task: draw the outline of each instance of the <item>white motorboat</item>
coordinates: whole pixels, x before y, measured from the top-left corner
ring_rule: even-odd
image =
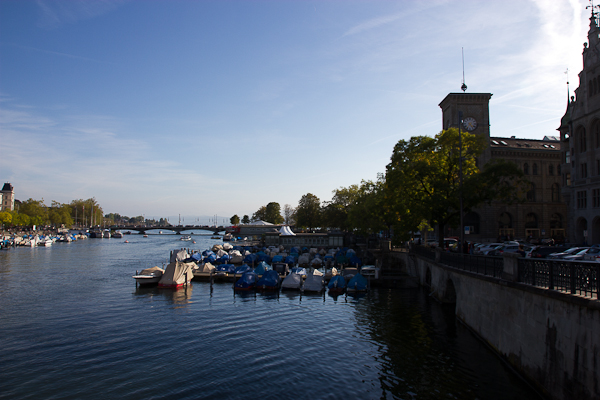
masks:
[[[185,235],[181,237],[180,240],[183,241],[191,241],[192,239],[190,235]]]
[[[112,237],[117,238],[121,238],[123,237],[123,233],[120,231],[115,231],[112,235]]]
[[[156,266],[154,267],[142,270],[138,275],[136,270],[136,275],[132,276],[136,281],[137,283],[141,285],[158,284],[163,275],[164,270]]]

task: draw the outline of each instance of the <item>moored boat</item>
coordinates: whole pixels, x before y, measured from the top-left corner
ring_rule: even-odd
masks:
[[[257,274],[251,271],[250,271],[242,274],[242,275],[237,281],[234,286],[234,290],[239,291],[249,291],[254,290],[257,280]]]
[[[329,293],[334,294],[341,294],[345,291],[346,285],[346,281],[343,276],[339,275],[333,275],[328,284],[328,287]]]
[[[281,280],[277,271],[273,270],[267,270],[257,282],[256,285],[257,290],[270,291],[277,291],[279,288]]]
[[[358,273],[348,282],[347,287],[347,289],[346,287],[347,292],[362,292],[367,291],[367,288],[368,284],[367,280],[362,274]]]
[[[177,288],[189,284],[193,276],[193,268],[196,264],[192,262],[188,263],[177,261],[168,264],[161,278],[158,283],[158,286],[164,288]]]
[[[156,267],[148,268],[143,270],[138,274],[136,270],[136,275],[132,276],[138,284],[143,285],[157,284],[160,280],[165,271],[161,268],[154,266]]]

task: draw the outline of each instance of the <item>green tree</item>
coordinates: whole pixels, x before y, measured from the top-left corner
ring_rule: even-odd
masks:
[[[48,223],[49,219],[48,210],[44,203],[44,200],[34,200],[31,198],[21,203],[19,207],[19,214],[23,214],[29,216],[29,221],[27,225],[44,225]]]
[[[20,213],[14,213],[13,216],[12,222],[13,226],[30,226],[30,219],[28,215]]]
[[[359,191],[359,186],[355,184],[346,188],[342,187],[333,191],[333,196],[331,201],[325,202],[322,210],[323,214],[323,224],[326,226],[343,230],[350,230],[351,228],[349,224],[348,217],[349,210],[355,203],[358,197]]]
[[[269,202],[265,208],[265,221],[275,224],[281,224],[284,222],[284,218],[281,215],[281,208],[279,203],[275,202]]]
[[[516,201],[520,196],[524,182],[522,172],[515,164],[502,161],[486,164],[481,171],[477,166],[477,160],[487,145],[482,137],[462,132],[462,153],[459,150],[459,133],[457,129],[452,128],[441,132],[433,138],[424,136],[412,137],[409,141],[401,140],[395,145],[391,160],[387,167],[386,184],[394,210],[402,223],[402,229],[415,231],[423,219],[438,227],[440,246],[443,242],[445,225],[456,226],[460,217],[460,185],[459,162],[462,155],[462,182],[463,213],[468,212],[477,206],[496,200],[507,202]]]
[[[316,196],[310,193],[308,193],[302,196],[296,209],[296,224],[300,227],[313,228],[321,226],[321,214],[320,199]]]
[[[267,217],[266,210],[266,206],[261,206],[252,216],[251,221],[254,222],[264,220],[266,220],[266,215]]]
[[[240,219],[238,215],[236,214],[230,218],[230,223],[233,225],[238,225],[240,223]]]
[[[86,200],[80,199],[71,201],[72,213],[71,215],[74,219],[76,216],[76,223],[87,226],[97,225],[101,225],[103,220],[103,213],[102,209],[97,202],[95,198],[91,198]]]
[[[62,204],[57,202],[53,200],[50,208],[48,212],[50,222],[55,226],[59,226],[64,225],[70,228],[73,224],[73,220],[71,216],[72,212],[71,206],[68,204]]]
[[[244,215],[241,222],[243,223],[241,224],[248,224],[250,223],[250,219],[248,215]]]

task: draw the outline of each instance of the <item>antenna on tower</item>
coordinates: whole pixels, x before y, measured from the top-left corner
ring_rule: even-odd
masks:
[[[567,87],[567,93],[568,97],[567,100],[569,101],[570,96],[569,79],[569,74],[568,76],[569,71],[568,66],[565,72],[564,72],[567,76],[567,83],[566,81]]]
[[[598,12],[593,10],[596,9],[600,8],[598,5],[594,6],[594,4],[593,0],[588,0],[590,1],[590,5],[585,7],[587,8],[585,9],[591,9],[591,12],[592,18],[596,18]]]
[[[464,48],[461,48],[462,56],[462,67],[463,77],[462,81],[461,90],[465,93],[467,89],[467,85],[465,83],[464,63]]]

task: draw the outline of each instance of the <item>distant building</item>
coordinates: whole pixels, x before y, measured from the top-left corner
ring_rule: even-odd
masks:
[[[463,117],[461,129],[484,137],[488,145],[478,162],[479,167],[494,159],[502,159],[514,162],[521,168],[531,183],[526,202],[510,205],[493,201],[491,205],[479,207],[464,216],[465,236],[466,241],[490,241],[512,239],[529,239],[533,241],[553,238],[557,240],[563,240],[565,236],[566,218],[566,206],[560,195],[561,173],[560,151],[562,143],[554,136],[545,136],[543,140],[496,137],[490,137],[489,100],[493,95],[489,93],[449,93],[439,105],[443,113],[443,129],[458,127],[459,121],[458,112],[462,112]],[[450,229],[444,236],[460,236],[460,231]]]
[[[583,56],[583,68],[579,75],[579,86],[575,91],[575,95],[568,102],[567,110],[561,121],[559,129],[562,145],[562,177],[563,183],[562,194],[567,205],[568,213],[568,235],[571,241],[580,244],[600,244],[600,37],[600,32],[596,19],[596,13],[592,12],[588,34],[588,43],[584,43]]]
[[[14,209],[15,198],[14,193],[14,187],[9,183],[5,183],[0,193],[1,194],[0,199],[1,200],[0,207],[0,211],[13,211]]]

